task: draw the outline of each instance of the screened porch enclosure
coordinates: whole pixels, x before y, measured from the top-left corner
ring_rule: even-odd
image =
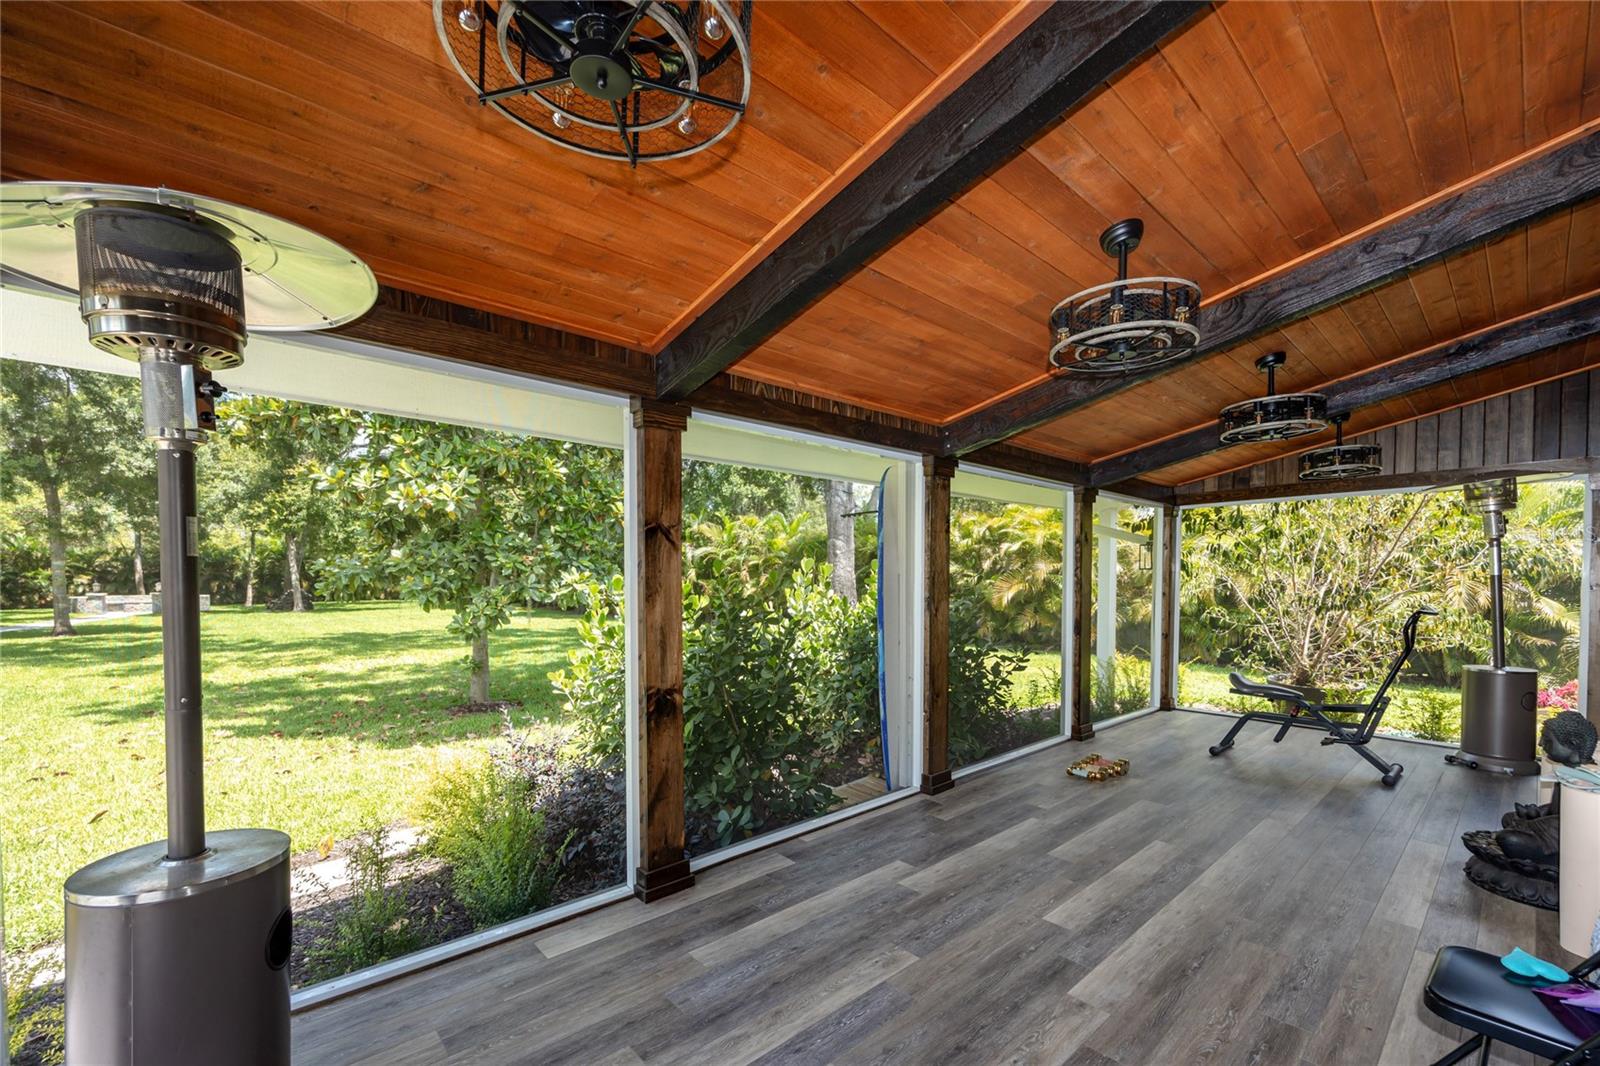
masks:
[[[1600,0],[1139,0],[694,0],[280,0],[255,4],[0,3],[0,912],[8,1066],[286,1066],[296,1063],[1052,1063],[1580,1063],[1600,939],[1600,536]]]

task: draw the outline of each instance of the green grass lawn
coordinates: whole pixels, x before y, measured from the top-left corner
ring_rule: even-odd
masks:
[[[51,621],[54,615],[50,608],[13,608],[0,610],[0,626],[4,626]]]
[[[488,743],[500,725],[496,714],[449,714],[466,699],[467,649],[445,631],[448,615],[398,603],[324,604],[302,615],[220,606],[203,615],[207,826],[214,828],[267,826],[289,832],[296,852],[357,832],[375,816],[391,821],[403,816],[442,754]],[[38,630],[0,635],[0,765],[5,768],[5,801],[0,806],[6,944],[17,948],[61,935],[61,883],[70,872],[96,857],[164,837],[161,631],[155,616],[84,626],[77,637],[53,638]],[[492,696],[525,701],[518,722],[557,716],[560,704],[545,675],[566,665],[566,651],[576,645],[577,617],[551,611],[523,615],[491,642]]]

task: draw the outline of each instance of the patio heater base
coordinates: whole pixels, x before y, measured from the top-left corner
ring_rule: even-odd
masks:
[[[273,830],[242,829],[207,833],[205,853],[192,860],[167,862],[165,842],[151,843],[102,858],[74,873],[66,882],[66,1063],[112,1066],[216,1066],[288,1066],[290,1054],[288,961],[291,947],[289,837]]]
[[[1530,668],[1506,667],[1498,670],[1488,665],[1470,665],[1463,668],[1461,747],[1457,753],[1446,757],[1446,761],[1476,769],[1518,776],[1537,775],[1541,770],[1536,751],[1538,673]]]

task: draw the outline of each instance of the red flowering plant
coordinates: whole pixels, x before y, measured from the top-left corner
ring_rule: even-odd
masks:
[[[1572,680],[1565,684],[1540,689],[1537,696],[1537,703],[1540,721],[1563,711],[1576,709],[1578,702],[1578,681]]]

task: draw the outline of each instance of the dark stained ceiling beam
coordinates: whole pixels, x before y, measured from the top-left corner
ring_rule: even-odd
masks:
[[[1500,366],[1554,347],[1600,333],[1600,292],[1594,292],[1327,384],[1314,390],[1326,396],[1329,413],[1351,412],[1441,384],[1449,379]],[[1091,464],[1088,483],[1095,486],[1106,486],[1225,449],[1219,441],[1220,423],[1212,423],[1121,455]]]
[[[1035,135],[1207,5],[1189,0],[1095,0],[1048,6],[1004,48],[922,118],[673,340],[657,357],[657,396],[683,400],[775,333],[810,304],[1000,164],[1012,158]]]
[[[946,431],[948,453],[958,455],[1011,437],[1201,358],[1233,347],[1377,287],[1423,265],[1460,252],[1600,193],[1600,131],[1594,131],[1496,174],[1288,270],[1202,311],[1202,345],[1186,359],[1158,368],[1114,378],[1066,373],[1009,395],[950,424]]]
[[[1530,477],[1539,475],[1600,472],[1600,459],[1586,457],[1498,464],[1471,468],[1378,475],[1337,481],[1302,482],[1238,489],[1211,491],[1193,490],[1181,487],[1173,490],[1172,502],[1186,507],[1225,504],[1265,502],[1326,494],[1332,492],[1354,495],[1408,489],[1435,489],[1512,477]]]

